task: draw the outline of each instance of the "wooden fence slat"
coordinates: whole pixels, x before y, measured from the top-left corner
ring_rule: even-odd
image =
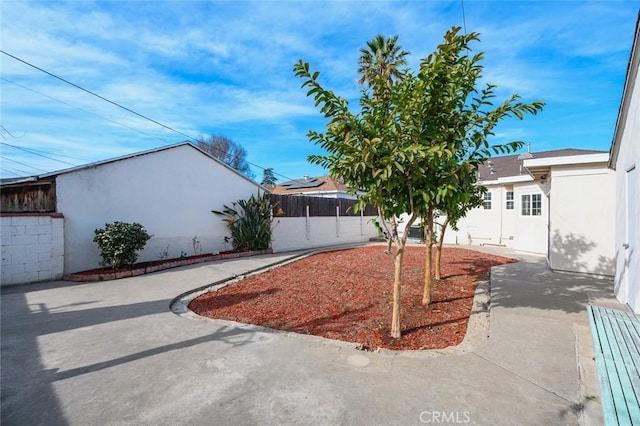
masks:
[[[340,198],[328,198],[304,196],[292,195],[285,195],[269,194],[270,200],[274,207],[274,216],[285,217],[306,217],[306,207],[309,206],[309,215],[315,217],[319,216],[332,217],[336,216],[336,209],[339,208],[339,216],[360,216],[360,213],[354,213],[353,208],[357,200],[342,199]],[[367,206],[362,214],[365,216],[374,216],[378,214],[373,206]]]

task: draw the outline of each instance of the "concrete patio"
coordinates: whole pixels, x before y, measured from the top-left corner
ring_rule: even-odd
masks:
[[[586,305],[592,303],[625,309],[613,300],[611,281],[549,271],[543,259],[524,256],[496,247],[490,252],[519,257],[521,262],[493,268],[491,286],[490,337],[470,352],[458,355],[432,356],[362,352],[318,338],[301,338],[214,321],[185,319],[170,312],[169,304],[178,294],[285,260],[301,253],[288,253],[201,264],[122,280],[84,284],[56,282],[2,288],[1,300],[1,421],[3,425],[167,424],[270,425],[294,424],[405,425],[460,423],[490,425],[601,424],[602,418],[597,400],[598,392]]]

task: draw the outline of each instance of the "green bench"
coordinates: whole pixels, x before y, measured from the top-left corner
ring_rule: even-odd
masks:
[[[588,310],[596,358],[596,363],[602,397],[602,405],[605,425],[640,425],[640,320],[633,313],[589,305]]]

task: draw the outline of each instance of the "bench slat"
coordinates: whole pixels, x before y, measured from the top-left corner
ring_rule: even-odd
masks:
[[[625,312],[593,306],[588,306],[588,312],[593,338],[602,395],[602,402],[605,424],[619,424],[640,425],[640,323],[636,317]]]
[[[619,376],[625,402],[631,419],[640,420],[640,408],[638,398],[637,391],[634,387],[634,379],[637,375],[637,369],[626,342],[625,337],[626,328],[622,324],[611,317],[602,322],[605,323],[605,328],[609,327],[611,335],[609,335],[610,341],[613,346],[612,351]]]

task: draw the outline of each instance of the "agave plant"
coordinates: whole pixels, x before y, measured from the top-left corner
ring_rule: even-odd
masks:
[[[247,251],[268,249],[271,239],[271,215],[273,206],[267,194],[259,195],[257,196],[252,195],[248,200],[239,200],[230,206],[223,205],[223,211],[212,210],[213,214],[224,216],[224,220],[230,230],[233,249],[239,251]]]

